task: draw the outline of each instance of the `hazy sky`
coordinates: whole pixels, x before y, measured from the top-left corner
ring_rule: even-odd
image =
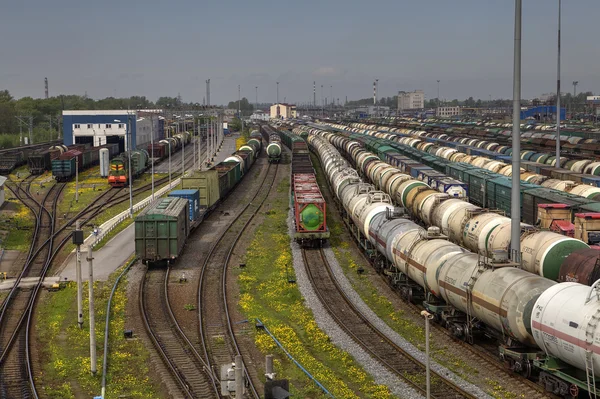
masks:
[[[179,92],[185,101],[202,102],[205,92],[205,79],[211,78],[211,103],[223,103],[237,99],[239,83],[243,95],[253,102],[257,85],[259,101],[275,101],[277,80],[281,101],[303,102],[312,101],[312,81],[317,80],[317,101],[321,98],[320,85],[325,87],[323,96],[330,97],[330,85],[335,99],[371,97],[373,79],[379,78],[380,96],[391,96],[402,90],[424,89],[427,98],[436,98],[440,78],[440,98],[512,98],[512,83],[514,0],[383,0],[365,1],[343,0],[263,1],[154,1],[126,0],[79,1],[67,0],[22,0],[2,2],[0,19],[0,89],[6,88],[16,97],[28,96],[43,97],[43,78],[48,76],[51,95],[86,92],[91,97],[144,95],[155,101],[159,95],[176,96]],[[573,92],[572,81],[579,80],[578,90],[600,91],[600,35],[597,27],[600,14],[600,0],[564,0],[562,16],[562,78],[564,90]],[[528,98],[556,90],[556,50],[557,0],[523,0],[523,97]]]

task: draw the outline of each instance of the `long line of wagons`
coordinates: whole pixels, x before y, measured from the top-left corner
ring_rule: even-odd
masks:
[[[567,248],[558,241],[546,240],[543,231],[525,247],[534,252],[524,257],[521,269],[502,259],[489,258],[477,252],[495,230],[503,232],[495,242],[501,247],[510,242],[510,233],[506,234],[505,224],[500,215],[476,211],[476,206],[427,187],[425,183],[382,161],[356,142],[339,135],[313,129],[308,139],[309,145],[318,154],[337,201],[341,204],[345,221],[375,266],[389,277],[402,293],[410,293],[407,299],[420,303],[457,337],[472,342],[484,336],[498,339],[500,356],[513,371],[537,380],[549,391],[566,398],[587,397],[589,392],[600,394],[595,385],[600,381],[600,356],[596,346],[600,339],[600,288],[595,283],[592,287],[574,282],[557,283],[544,276],[554,269]],[[440,228],[435,221],[426,229],[404,216],[396,204],[425,216],[427,208],[432,211],[427,217],[448,223]],[[457,238],[453,227],[463,225],[465,231],[476,233]],[[356,169],[337,151],[343,147],[341,154],[358,163]],[[359,176],[357,170],[376,184],[367,183]],[[486,220],[495,220],[495,229],[486,224]],[[452,240],[461,240],[462,246]]]
[[[232,154],[223,161],[204,171],[196,171],[182,178],[181,189],[171,191],[166,198],[160,198],[143,210],[135,219],[135,248],[136,254],[143,263],[155,265],[175,262],[181,254],[190,235],[202,222],[228,195],[231,191],[248,173],[260,154],[262,147],[262,139],[259,134],[250,139],[248,143]]]

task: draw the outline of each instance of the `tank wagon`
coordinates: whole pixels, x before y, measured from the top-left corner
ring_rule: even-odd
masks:
[[[291,201],[294,212],[294,229],[293,239],[303,247],[314,247],[321,246],[330,235],[326,219],[326,203],[319,188],[306,141],[300,137],[284,130],[277,130],[282,140],[292,150],[291,197]]]
[[[375,138],[363,134],[349,133],[341,133],[348,135],[351,139],[360,141],[369,149],[377,153],[379,147],[389,146],[412,159],[418,160],[425,165],[468,184],[470,188],[469,193],[469,200],[477,205],[490,208],[499,208],[509,215],[510,209],[511,165],[505,165],[498,173],[469,164],[464,163],[458,158],[451,157],[447,160],[419,150],[409,145],[399,143],[396,136],[379,132]],[[537,224],[537,205],[544,203],[564,203],[573,208],[580,208],[585,211],[593,211],[594,205],[600,202],[597,192],[600,188],[587,185],[581,185],[564,184],[554,181],[549,183],[571,192],[564,192],[548,187],[539,186],[524,180],[523,175],[532,176],[523,170],[521,187],[522,195],[522,211],[523,221],[530,224]]]
[[[572,185],[579,183],[600,186],[600,164],[595,157],[591,159],[580,159],[574,152],[587,144],[578,142],[584,139],[576,137],[561,136],[562,148],[570,151],[571,155],[561,156],[561,162],[562,168],[555,168],[557,158],[551,153],[546,153],[526,148],[532,145],[539,146],[541,142],[551,142],[551,148],[555,147],[555,135],[538,133],[523,133],[522,138],[524,148],[520,154],[521,162],[524,169],[531,173],[525,178],[541,180],[539,175],[561,180],[570,181]],[[419,129],[400,129],[383,126],[354,123],[349,126],[352,128],[362,130],[386,132],[407,137],[417,138],[420,142],[426,142],[430,145],[443,146],[456,149],[463,153],[477,157],[483,157],[500,162],[509,163],[512,155],[512,148],[494,141],[483,140],[479,138],[467,137],[453,133],[455,129],[442,129],[445,133],[432,132]],[[600,149],[597,139],[586,139],[585,141],[595,141],[594,146]],[[496,162],[483,167],[490,168],[498,167]],[[600,155],[600,151],[596,151],[595,155]]]
[[[281,159],[282,150],[281,145],[281,140],[278,132],[269,125],[262,125],[261,130],[263,138],[268,144],[266,148],[266,152],[270,163],[279,163]]]
[[[156,201],[136,217],[135,224],[135,239],[136,255],[146,264],[174,263],[181,253],[188,237],[202,222],[227,196],[243,177],[244,162],[248,162],[247,167],[252,167],[254,157],[248,157],[250,150],[238,150],[239,155],[244,154],[246,158],[230,161],[224,161],[205,171],[197,171],[188,176],[182,178],[182,189],[171,191],[168,195],[168,199],[163,198]]]
[[[143,173],[149,167],[149,153],[145,150],[135,150],[131,152],[131,162],[129,160],[129,153],[125,152],[113,159],[110,163],[110,170],[108,178],[108,183],[113,187],[124,187],[129,185],[129,165],[131,164],[131,177],[133,179]]]
[[[575,283],[559,283],[514,267],[500,258],[483,258],[447,240],[437,227],[425,229],[400,215],[388,194],[361,180],[354,170],[325,138],[310,134],[308,142],[319,156],[346,223],[350,225],[356,239],[375,265],[389,277],[407,300],[418,301],[458,338],[474,343],[481,335],[497,337],[500,356],[512,370],[526,377],[538,380],[550,392],[568,398],[587,397],[589,391],[597,396],[596,381],[600,382],[600,356],[595,350],[594,342],[600,338],[597,314],[600,314],[600,297],[596,286],[590,287]]]
[[[406,209],[408,213],[426,226],[435,226],[452,241],[483,256],[489,256],[497,251],[509,251],[511,239],[510,232],[511,220],[500,212],[493,212],[460,198],[456,198],[447,193],[442,193],[397,167],[382,161],[358,142],[343,136],[313,128],[310,133],[323,137],[355,164],[357,169],[362,176],[374,183],[376,187],[389,195],[393,202]],[[534,226],[523,223],[520,240],[523,252],[522,259],[524,270],[552,279],[557,280],[561,266],[567,257],[577,250],[590,248],[584,242],[549,231],[539,231]],[[388,159],[392,158],[398,154],[386,152]]]

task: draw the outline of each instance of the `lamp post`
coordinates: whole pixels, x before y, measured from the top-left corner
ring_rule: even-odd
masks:
[[[151,196],[153,202],[154,200],[154,193],[155,189],[154,182],[154,153],[153,138],[154,134],[153,125],[153,115],[151,112],[151,141],[152,155],[150,160],[151,164],[151,187],[152,194]]]
[[[182,138],[182,177],[184,176],[185,172],[185,141],[186,137],[185,124],[185,117],[184,115],[183,123],[183,127],[180,133]],[[180,114],[180,119],[182,115],[183,117],[183,112],[181,116]]]
[[[512,146],[513,150],[512,157],[511,212],[511,237],[513,237],[511,244],[511,260],[515,263],[520,263],[521,251],[520,235],[521,230],[520,225],[521,219],[520,180],[520,114],[521,92],[521,38],[522,28],[521,24],[522,20],[522,0],[515,0],[514,47],[513,86],[513,107]]]
[[[556,128],[556,169],[560,168],[560,130],[561,110],[560,87],[560,82],[561,50],[561,0],[558,0],[558,34],[557,67],[557,114],[556,119],[557,123]]]
[[[439,83],[440,85],[440,80],[437,80],[437,105],[439,109],[440,105],[440,88]]]
[[[128,161],[128,176],[129,188],[130,210],[130,217],[133,217],[133,211],[132,188],[132,184],[131,161],[131,148],[132,142],[131,137],[130,116],[128,110],[127,119],[127,123],[125,124],[126,132],[127,145]],[[121,121],[116,119],[114,121],[121,124]]]
[[[426,347],[426,399],[430,399],[431,396],[430,391],[430,363],[429,346],[430,348],[429,341],[429,323],[432,318],[433,320],[433,315],[425,310],[424,309],[421,313],[425,320]]]

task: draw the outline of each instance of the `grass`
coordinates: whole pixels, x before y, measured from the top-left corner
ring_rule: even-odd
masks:
[[[100,394],[105,319],[107,302],[113,285],[122,268],[112,274],[107,282],[98,282],[94,283],[96,318],[97,356],[97,375],[90,374],[88,309],[87,282],[84,287],[84,328],[79,330],[76,320],[77,314],[76,295],[77,289],[75,283],[70,283],[61,291],[46,294],[41,297],[36,315],[36,331],[41,352],[41,372],[36,379],[36,385],[43,396],[49,398],[61,398],[92,397]],[[107,392],[106,397],[111,398],[123,397],[138,398],[158,398],[158,389],[149,377],[149,355],[141,341],[136,339],[126,340],[123,336],[123,332],[126,327],[125,310],[128,299],[126,295],[127,280],[125,276],[120,283],[113,299],[112,315],[109,330],[109,344],[110,352],[108,357]]]
[[[303,298],[296,285],[288,282],[288,277],[294,274],[287,226],[289,181],[285,180],[277,187],[277,194],[272,200],[272,209],[264,214],[264,220],[257,230],[246,254],[246,267],[236,270],[240,287],[240,310],[251,320],[260,319],[298,361],[329,390],[338,398],[352,398],[363,397],[376,398],[387,398],[392,397],[387,387],[375,384],[371,378],[348,353],[341,350],[331,343],[329,337],[318,327],[310,310],[305,307]],[[266,354],[270,353],[275,354],[275,370],[278,374],[278,378],[286,378],[290,380],[292,397],[320,397],[325,395],[281,352],[266,333],[255,330],[251,332],[259,349]]]
[[[35,222],[35,218],[33,213],[29,209],[13,196],[9,190],[5,190],[6,202],[11,204],[11,208],[14,208],[14,211],[0,211],[0,231],[6,232],[0,245],[7,250],[11,250],[28,251],[33,235],[33,230]],[[6,210],[7,205],[3,206]]]

